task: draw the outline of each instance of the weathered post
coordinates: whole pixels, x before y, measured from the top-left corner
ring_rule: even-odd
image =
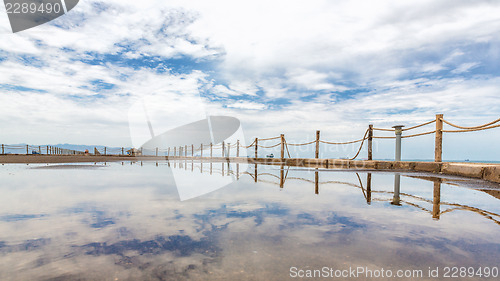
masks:
[[[142,146],[140,152],[141,150],[141,157],[143,154],[143,148]],[[142,161],[141,164],[142,166]]]
[[[122,146],[121,151],[121,155],[124,155],[124,148]]]
[[[192,147],[192,151],[191,156],[194,157],[194,146],[192,143],[191,149]]]
[[[441,184],[441,180],[439,179],[434,182],[433,197],[433,206],[432,215],[433,219],[439,220],[440,216],[440,200]]]
[[[213,156],[213,145],[214,144],[210,143],[210,158],[214,157]]]
[[[170,157],[170,147],[168,147],[167,152],[167,157]]]
[[[403,125],[397,125],[392,127],[395,129],[396,141],[395,160],[396,161],[401,161],[401,143],[402,129]]]
[[[280,135],[281,143],[281,159],[283,162],[284,158],[284,134],[282,134]]]
[[[225,157],[225,143],[223,140],[222,145],[222,157]]]
[[[315,158],[318,159],[319,157],[319,147],[320,141],[319,143],[320,137],[320,132],[318,129],[316,132],[316,143]]]
[[[319,173],[317,168],[315,171],[315,194],[319,194]]]
[[[231,144],[229,143],[227,143],[228,150],[227,153],[227,157],[230,157],[230,152]],[[229,169],[228,170],[229,172]]]
[[[369,125],[368,134],[368,160],[373,160],[373,149],[372,151],[373,145],[372,147],[373,139],[373,125],[371,124]]]
[[[435,142],[435,162],[442,162],[442,144],[443,136],[442,132],[443,128],[443,123],[442,118],[443,120],[443,114],[436,114],[436,123]]]
[[[104,154],[106,157],[107,153],[107,149],[108,148],[104,147]]]
[[[258,158],[258,138],[255,138],[255,158]]]
[[[41,155],[41,146],[39,146],[38,149],[39,154]]]
[[[2,144],[2,154],[5,154],[4,148],[4,144]]]
[[[185,145],[184,156],[187,157],[187,152],[188,150],[187,145]]]
[[[177,153],[175,145],[174,148],[174,157],[177,156]]]
[[[281,189],[284,188],[284,166],[282,162],[280,169],[280,187]]]
[[[26,155],[30,154],[29,153],[29,145],[26,145]]]
[[[50,154],[49,151],[49,146],[46,146],[46,154],[49,155]]]
[[[158,147],[156,147],[156,151],[155,152],[156,156],[158,156]]]
[[[371,173],[367,173],[367,203],[370,204],[371,204],[371,181],[372,175]]]
[[[240,143],[239,139],[238,141],[237,139],[237,144],[236,157],[239,157]]]
[[[202,159],[203,155],[203,143],[201,143],[200,150],[200,156]]]

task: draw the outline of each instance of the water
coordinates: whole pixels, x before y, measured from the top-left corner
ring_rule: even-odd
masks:
[[[318,170],[273,166],[258,166],[255,180],[255,166],[216,164],[184,162],[165,162],[47,165],[0,165],[0,280],[259,280],[320,279],[318,274],[356,273],[345,279],[358,280],[381,280],[373,276],[385,271],[421,274],[416,280],[440,280],[463,267],[472,272],[470,280],[499,280],[477,276],[479,268],[484,275],[486,269],[493,275],[500,259],[500,190],[498,185],[472,180],[421,174],[380,172],[376,173]],[[316,274],[316,278],[298,278],[302,274]],[[429,278],[429,269],[435,273],[438,269],[438,278]],[[359,272],[372,271],[372,276]],[[399,176],[399,191],[395,182]],[[410,280],[404,277],[395,280]]]

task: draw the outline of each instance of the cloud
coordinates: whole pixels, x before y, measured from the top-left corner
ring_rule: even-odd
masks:
[[[69,13],[53,22],[16,34],[11,34],[7,20],[0,21],[1,38],[0,43],[0,88],[4,93],[1,98],[7,108],[0,113],[4,142],[46,142],[56,135],[70,142],[89,142],[90,136],[99,135],[98,143],[123,146],[128,133],[126,111],[137,97],[164,91],[172,94],[172,101],[184,95],[201,95],[212,103],[208,105],[209,112],[236,116],[242,119],[248,135],[274,135],[285,131],[299,138],[299,134],[313,127],[321,129],[338,138],[345,139],[362,134],[368,122],[380,122],[387,127],[396,121],[410,123],[431,118],[438,112],[467,122],[495,120],[498,115],[499,67],[495,64],[500,36],[499,4],[489,1],[479,1],[472,5],[466,1],[423,1],[412,3],[388,0],[375,3],[371,1],[331,2],[275,1],[271,3],[259,0],[250,2],[217,1],[171,1],[168,5],[161,1],[84,1]],[[79,135],[64,133],[72,126],[78,128]],[[108,134],[98,134],[102,128],[108,128]],[[49,122],[33,121],[32,115]],[[33,106],[34,101],[45,106]]]

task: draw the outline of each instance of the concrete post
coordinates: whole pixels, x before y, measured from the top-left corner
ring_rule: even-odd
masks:
[[[443,133],[442,135],[443,124],[442,117],[443,119],[443,114],[436,114],[436,123],[435,142],[435,162],[442,162],[442,147]]]
[[[369,125],[368,138],[368,160],[373,160],[372,144],[373,142],[373,125],[371,124]]]
[[[240,143],[239,139],[238,141],[237,139],[237,146],[236,157],[239,157]]]
[[[318,129],[316,132],[316,145],[315,158],[318,159],[319,157],[319,148],[320,132]]]
[[[395,129],[396,141],[395,160],[396,161],[401,161],[401,143],[402,129],[403,125],[397,125],[392,127]]]
[[[400,174],[398,173],[395,174],[394,183],[394,192],[393,201],[390,203],[393,205],[401,206],[400,199]]]

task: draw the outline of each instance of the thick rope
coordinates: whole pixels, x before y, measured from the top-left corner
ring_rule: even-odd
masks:
[[[354,157],[348,160],[354,160],[360,153],[362,149],[364,142],[367,138],[368,137],[366,137],[369,131],[369,129],[367,129],[364,135],[363,139],[361,143],[358,151]]]
[[[442,132],[454,133],[463,132],[469,132],[485,130],[495,128],[500,127],[500,124],[492,126],[473,129],[455,130],[442,130]]]
[[[437,121],[435,120],[433,120],[422,124],[407,128],[403,129],[402,130],[402,131],[406,131],[410,130],[424,126],[431,124]]]
[[[373,130],[386,131],[392,131],[390,132],[396,131],[394,129],[390,129],[378,128],[373,128]]]
[[[285,145],[286,151],[287,149],[288,158],[291,158],[290,153],[288,147],[288,145],[285,139],[283,139]]]
[[[259,146],[257,147],[266,148],[272,148],[277,146],[281,144],[282,143],[277,143],[276,145],[268,146],[257,145]]]
[[[268,138],[258,139],[260,141],[265,141],[270,140],[279,139],[282,137],[280,136],[276,137]]]
[[[489,126],[494,124],[500,121],[500,118],[489,123],[477,126],[471,127],[465,127],[456,125],[447,121],[442,118],[439,120],[441,120],[445,123],[453,127],[461,129],[477,129]]]
[[[316,142],[316,140],[306,143],[298,144],[289,144],[287,145],[295,146],[299,146],[308,145]]]
[[[386,137],[372,136],[372,138],[377,139],[394,139],[397,137],[394,136],[390,137]]]
[[[432,134],[436,132],[436,130],[432,131],[426,132],[425,133],[413,134],[415,135],[402,136],[402,138],[408,138],[420,136],[425,135]]]
[[[337,142],[332,142],[324,141],[320,140],[321,143],[336,145],[342,145],[355,143],[363,141],[363,139],[360,139],[358,140],[346,142],[341,142],[335,143]]]

